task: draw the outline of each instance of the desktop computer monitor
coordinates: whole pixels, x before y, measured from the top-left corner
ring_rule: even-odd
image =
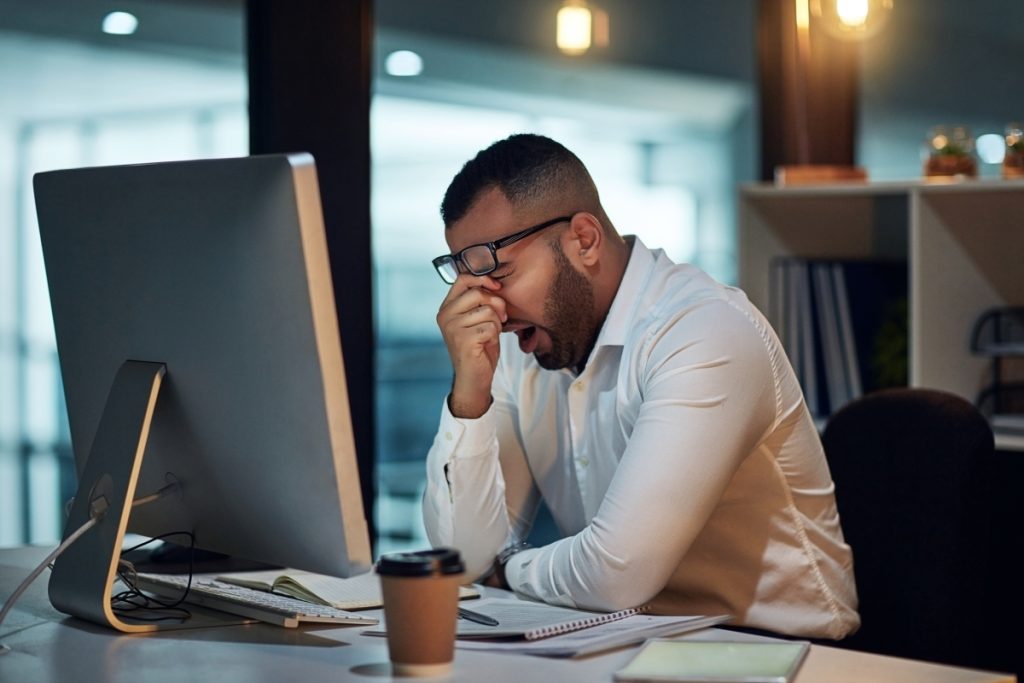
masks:
[[[344,368],[314,160],[308,153],[65,170],[36,174],[33,185],[79,485],[64,536],[101,512],[99,523],[56,560],[49,593],[57,609],[126,630],[143,630],[118,621],[109,608],[109,592],[125,530],[153,537],[172,532],[192,531],[196,547],[258,561],[340,576],[358,574],[370,568],[370,548],[359,483]],[[169,486],[171,492],[144,505],[132,504]]]

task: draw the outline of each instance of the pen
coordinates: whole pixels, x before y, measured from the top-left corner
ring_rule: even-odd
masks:
[[[490,626],[498,626],[499,622],[492,617],[463,608],[459,606],[458,611],[458,617],[480,624]]]

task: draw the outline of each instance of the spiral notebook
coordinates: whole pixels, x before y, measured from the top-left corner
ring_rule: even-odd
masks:
[[[492,617],[498,621],[498,626],[490,626],[459,619],[457,626],[457,638],[521,638],[527,640],[536,640],[580,630],[625,618],[646,611],[644,607],[632,608],[609,613],[592,612],[517,599],[491,598],[475,602],[472,606],[472,611]]]
[[[646,607],[631,608],[609,613],[592,612],[520,599],[500,598],[485,598],[473,602],[471,608],[473,612],[491,617],[499,623],[495,626],[487,625],[464,619],[457,620],[457,637],[461,639],[520,639],[531,641],[573,632],[625,619],[646,612]],[[364,632],[373,635],[383,635],[386,631],[386,623],[382,620],[379,625]]]
[[[488,626],[464,619],[457,619],[457,648],[564,658],[582,656],[644,641],[649,638],[664,637],[706,628],[730,620],[727,615],[697,616],[673,615],[656,616],[648,614],[645,607],[628,609],[610,613],[600,613],[555,606],[521,599],[499,598],[483,598],[470,604],[472,611],[498,620],[497,626]],[[377,626],[364,630],[363,634],[381,636],[386,634],[386,619],[382,619]]]

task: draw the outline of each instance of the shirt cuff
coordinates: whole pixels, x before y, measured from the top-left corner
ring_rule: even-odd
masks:
[[[529,548],[516,553],[510,557],[504,567],[505,580],[509,587],[514,591],[519,592],[519,587],[526,583],[527,568],[532,558],[540,552],[540,548]]]
[[[493,450],[497,438],[493,402],[486,412],[478,418],[457,418],[451,414],[447,398],[444,399],[438,437],[446,446],[451,458],[465,459],[485,456]]]

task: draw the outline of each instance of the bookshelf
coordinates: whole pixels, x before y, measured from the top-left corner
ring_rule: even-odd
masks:
[[[1024,306],[1024,181],[979,180],[947,183],[916,182],[872,183],[778,188],[768,184],[742,185],[739,195],[739,283],[754,304],[770,316],[770,265],[777,256],[813,259],[879,259],[907,261],[909,277],[909,372],[911,385],[946,390],[973,402],[990,380],[991,360],[970,353],[970,335],[976,318],[988,308],[996,306]],[[1005,379],[1024,382],[1024,358],[1016,358],[1005,364]],[[1024,437],[997,434],[998,448],[1024,451]]]

